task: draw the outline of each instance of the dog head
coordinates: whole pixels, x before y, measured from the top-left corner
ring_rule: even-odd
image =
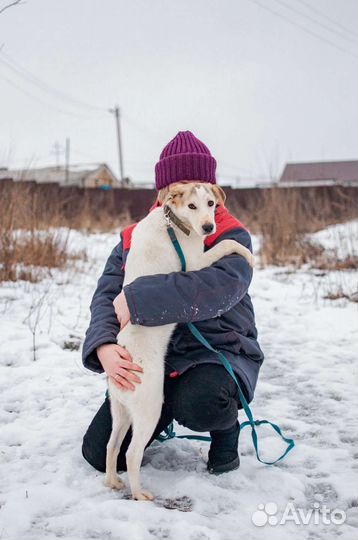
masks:
[[[216,229],[215,218],[215,209],[217,204],[224,204],[225,200],[225,193],[219,186],[201,182],[187,181],[189,182],[178,182],[170,185],[159,192],[158,199],[163,205],[168,205],[180,220],[188,227],[193,230],[200,236],[206,236],[214,233]]]

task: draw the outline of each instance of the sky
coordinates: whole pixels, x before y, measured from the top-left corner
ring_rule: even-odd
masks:
[[[105,162],[118,174],[118,158],[114,115],[108,110],[118,104],[121,110],[121,124],[125,174],[138,184],[154,182],[154,167],[164,146],[181,130],[190,130],[209,147],[218,163],[219,183],[241,186],[280,176],[285,162],[357,159],[357,2],[353,0],[160,0],[27,0],[0,12],[0,166],[24,168],[56,164],[55,141],[64,149],[66,137],[70,138],[71,164]],[[0,10],[12,1],[0,0]],[[64,152],[59,152],[59,163],[64,164]]]

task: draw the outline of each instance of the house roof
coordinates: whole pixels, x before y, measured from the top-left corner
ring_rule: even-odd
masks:
[[[280,183],[305,182],[321,182],[344,183],[358,182],[358,161],[354,160],[350,160],[348,161],[340,161],[301,163],[288,163],[285,167],[280,179]]]
[[[23,169],[0,169],[0,180],[6,178],[11,178],[15,181],[24,180],[33,180],[39,183],[55,183],[64,184],[66,172],[64,166],[56,167],[50,167],[33,168]],[[90,176],[95,175],[97,171],[105,167],[113,178],[117,181],[117,179],[109,167],[105,164],[97,164],[74,165],[69,168],[69,176],[68,185],[79,185]]]

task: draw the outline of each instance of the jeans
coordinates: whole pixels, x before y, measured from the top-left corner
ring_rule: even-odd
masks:
[[[208,364],[199,365],[174,378],[165,377],[164,388],[164,402],[160,418],[156,428],[147,446],[175,419],[180,424],[191,430],[200,432],[228,430],[237,422],[238,410],[241,406],[236,383],[222,365]],[[83,438],[82,452],[85,459],[97,470],[105,473],[106,461],[106,448],[112,429],[112,422],[109,399],[107,397],[94,417]],[[117,470],[126,470],[125,455],[131,439],[131,430],[130,428],[121,446],[117,464]]]

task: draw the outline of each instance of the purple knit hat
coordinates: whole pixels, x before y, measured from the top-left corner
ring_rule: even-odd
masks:
[[[216,168],[216,161],[205,144],[198,139],[189,131],[181,131],[172,139],[162,151],[159,162],[155,165],[156,189],[159,190],[175,182],[186,180],[200,181],[215,184],[216,182],[215,172]]]

